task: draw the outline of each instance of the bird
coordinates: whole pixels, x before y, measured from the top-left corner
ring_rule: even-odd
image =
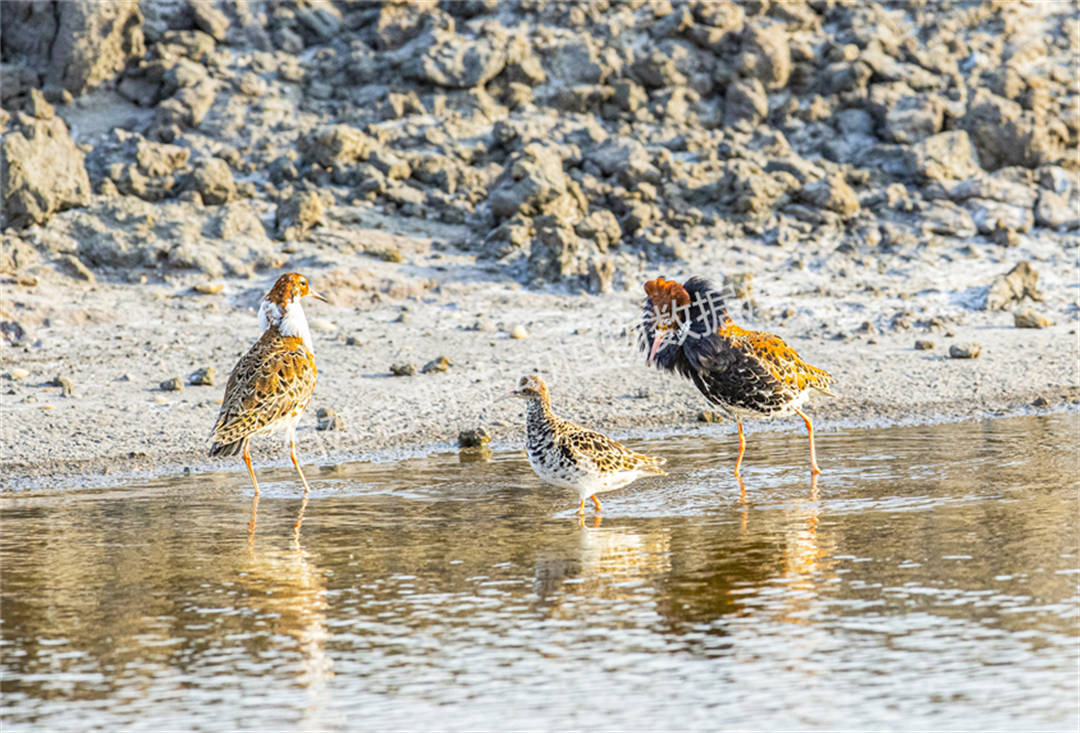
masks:
[[[647,365],[678,374],[692,382],[708,401],[737,420],[739,447],[734,476],[738,477],[746,446],[742,420],[744,416],[771,417],[794,413],[804,420],[809,438],[811,475],[815,477],[821,472],[816,460],[813,426],[810,417],[800,409],[813,391],[834,397],[828,388],[835,381],[828,372],[807,363],[779,337],[769,332],[747,330],[735,324],[728,314],[721,293],[706,279],[694,276],[682,284],[660,277],[645,283],[644,313],[639,328],[641,350],[648,352]]]
[[[290,456],[307,494],[310,489],[296,455],[296,427],[313,394],[317,379],[317,370],[309,327],[300,300],[307,295],[327,303],[326,298],[311,289],[307,278],[298,272],[282,274],[259,304],[258,319],[262,335],[237,362],[228,380],[219,414],[211,435],[210,456],[232,456],[241,452],[252,482],[257,500],[259,489],[250,454],[250,439],[255,435],[284,431],[290,450]]]
[[[591,497],[597,513],[603,508],[595,494],[621,488],[643,476],[667,474],[661,467],[666,459],[636,453],[609,437],[557,417],[552,410],[548,388],[542,377],[531,375],[522,377],[517,388],[503,397],[525,398],[527,405],[527,425],[526,451],[531,468],[547,484],[577,490],[580,499],[578,514],[584,516],[585,500]]]

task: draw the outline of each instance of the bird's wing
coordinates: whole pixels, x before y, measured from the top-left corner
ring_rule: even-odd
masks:
[[[282,338],[269,332],[270,336],[265,335],[239,360],[230,377],[218,420],[213,430],[213,440],[219,443],[230,443],[245,437],[305,406],[313,394],[317,373],[313,357],[299,338]]]
[[[808,388],[813,388],[825,391],[833,381],[832,376],[826,371],[808,364],[789,346],[778,336],[764,331],[745,331],[742,336],[742,343],[756,354],[766,366],[775,378],[791,389],[800,392]]]
[[[565,431],[562,436],[563,445],[580,460],[589,461],[602,470],[616,470],[623,471],[640,470],[660,474],[665,473],[658,467],[664,463],[665,459],[648,456],[632,451],[606,435],[564,421]]]

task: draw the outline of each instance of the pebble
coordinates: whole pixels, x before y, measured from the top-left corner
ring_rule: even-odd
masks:
[[[491,441],[491,436],[487,430],[483,427],[475,428],[461,431],[458,436],[458,446],[465,448],[480,447],[485,445]]]
[[[981,352],[981,345],[973,343],[955,344],[950,346],[949,351],[950,358],[957,359],[973,359],[978,357]]]
[[[1050,403],[1048,399],[1041,395],[1040,395],[1035,398],[1031,404],[1035,407],[1047,407]]]
[[[929,340],[919,339],[914,342],[914,350],[932,350],[935,346],[934,342]]]
[[[313,319],[310,324],[317,330],[325,332],[330,332],[336,330],[336,326],[332,321],[325,319]]]
[[[1054,324],[1050,319],[1046,317],[1029,310],[1026,310],[1014,313],[1014,323],[1016,328],[1022,328],[1037,329],[1050,327]]]
[[[189,376],[189,384],[195,386],[213,386],[216,374],[216,369],[212,366],[207,366],[198,369]]]
[[[10,378],[13,380],[20,380],[30,375],[30,371],[26,369],[22,368],[13,368],[9,373]]]
[[[422,367],[422,373],[430,373],[445,372],[453,364],[446,356],[440,356],[428,362]]]
[[[700,412],[699,411],[697,418],[699,422],[708,423],[715,423],[724,421],[724,416],[715,411],[705,410]]]
[[[415,376],[417,372],[416,366],[410,363],[402,363],[391,365],[390,370],[394,376]]]
[[[524,339],[528,337],[528,332],[524,326],[519,324],[512,327],[509,334],[510,338],[515,339]]]
[[[316,429],[320,431],[341,431],[345,430],[345,426],[343,418],[332,408],[321,407],[317,411],[317,425]]]
[[[165,380],[160,383],[160,389],[164,391],[179,391],[183,389],[183,381],[178,377],[174,377],[169,379]]]
[[[199,294],[210,295],[218,294],[223,291],[224,285],[220,283],[202,283],[195,285],[193,289]]]

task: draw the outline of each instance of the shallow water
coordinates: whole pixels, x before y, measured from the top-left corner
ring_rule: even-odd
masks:
[[[1,495],[3,729],[490,729],[885,728],[1077,730],[1078,715],[1078,533],[1077,452],[1080,416],[999,419],[931,426],[822,433],[817,444],[824,475],[811,486],[801,431],[749,435],[744,492],[730,475],[735,438],[671,438],[632,444],[669,457],[672,473],[604,496],[603,522],[579,527],[571,492],[542,487],[518,452],[497,453],[491,463],[461,461],[455,453],[391,464],[311,467],[313,492],[298,533],[293,528],[302,503],[289,469],[266,469],[254,535],[248,533],[252,497],[244,471],[156,481],[120,488]]]

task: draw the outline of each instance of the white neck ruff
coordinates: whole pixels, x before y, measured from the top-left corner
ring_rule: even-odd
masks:
[[[276,326],[283,337],[300,338],[308,350],[313,353],[313,345],[309,325],[299,300],[295,300],[287,305],[282,313],[280,308],[274,303],[264,298],[261,303],[258,316],[260,330],[264,332],[269,327]]]

